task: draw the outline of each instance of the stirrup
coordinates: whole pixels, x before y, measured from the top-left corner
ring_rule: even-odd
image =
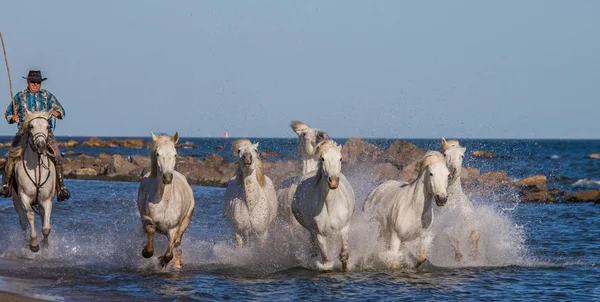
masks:
[[[57,194],[57,200],[60,202],[67,200],[70,198],[70,194],[69,190],[65,187],[64,186],[60,188],[58,193]]]

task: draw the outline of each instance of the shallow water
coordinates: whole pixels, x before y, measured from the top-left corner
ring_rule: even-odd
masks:
[[[159,268],[156,259],[165,249],[165,239],[159,235],[154,258],[147,260],[141,256],[144,240],[134,200],[137,192],[137,183],[91,181],[68,181],[74,197],[65,203],[55,203],[52,219],[51,246],[35,254],[24,247],[16,213],[9,199],[0,200],[0,223],[5,229],[0,234],[0,290],[20,291],[30,295],[43,294],[45,299],[66,300],[176,300],[219,300],[223,299],[248,300],[344,300],[348,299],[395,300],[399,299],[418,300],[524,300],[557,299],[581,300],[600,299],[600,245],[597,240],[600,236],[600,206],[592,204],[515,204],[511,196],[473,196],[481,234],[479,257],[475,262],[466,256],[463,263],[456,262],[451,249],[441,236],[434,241],[428,262],[417,271],[407,267],[394,271],[387,270],[371,258],[379,252],[374,226],[361,216],[358,204],[350,241],[350,273],[324,273],[316,272],[304,237],[294,238],[284,227],[273,232],[270,242],[264,247],[233,248],[230,230],[221,213],[224,188],[193,187],[197,209],[182,244],[185,269],[178,271]],[[453,219],[438,215],[441,220]]]

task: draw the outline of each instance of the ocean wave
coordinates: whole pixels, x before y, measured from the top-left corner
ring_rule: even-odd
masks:
[[[586,179],[580,179],[576,181],[576,182],[571,185],[574,187],[595,187],[600,188],[600,180],[595,180],[584,178]]]

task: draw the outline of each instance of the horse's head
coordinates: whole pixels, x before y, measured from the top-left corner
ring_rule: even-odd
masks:
[[[152,133],[153,146],[151,156],[154,173],[162,179],[163,184],[171,184],[173,179],[173,173],[175,169],[177,150],[176,152],[175,144],[179,141],[178,132],[176,132],[172,137],[168,135],[156,135]]]
[[[464,158],[464,154],[466,150],[466,148],[460,146],[458,141],[455,140],[447,141],[442,137],[442,152],[446,160],[446,163],[450,173],[450,178],[451,182],[455,181],[460,175],[462,167],[462,163]]]
[[[317,151],[318,155],[319,167],[318,173],[327,180],[327,183],[330,189],[337,189],[339,185],[339,180],[341,173],[341,163],[342,159],[341,150],[341,146],[339,146],[332,140],[325,140],[317,145]]]
[[[316,147],[320,142],[330,139],[326,132],[320,130],[315,128],[311,128],[307,125],[299,121],[292,121],[290,126],[293,130],[298,136],[298,145],[299,151],[302,155],[303,158],[313,158],[316,151]]]
[[[258,143],[252,144],[249,140],[245,139],[240,139],[232,142],[232,147],[233,155],[239,157],[239,167],[245,171],[251,172],[255,170],[260,163],[260,160],[258,152]]]
[[[446,165],[446,161],[441,153],[436,151],[428,151],[421,161],[420,164],[420,175],[422,172],[425,179],[425,184],[429,192],[433,194],[437,205],[441,206],[445,205],[448,196],[447,192],[448,182],[448,178],[450,173]]]
[[[36,152],[39,154],[45,153],[47,146],[47,140],[49,132],[49,120],[51,116],[51,112],[32,112],[27,110],[27,114],[25,118],[23,123],[23,127],[27,132],[30,141],[32,142]]]

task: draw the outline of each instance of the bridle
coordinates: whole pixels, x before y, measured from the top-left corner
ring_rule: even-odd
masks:
[[[48,181],[51,175],[51,172],[49,166],[48,151],[46,150],[41,151],[34,147],[34,143],[36,139],[41,138],[46,142],[47,142],[48,135],[43,133],[36,133],[32,138],[31,132],[29,132],[27,144],[23,154],[30,148],[37,154],[37,159],[38,163],[37,170],[34,170],[34,177],[29,173],[25,163],[24,155],[23,156],[22,164],[25,172],[30,181],[36,186],[36,195],[33,204],[36,205],[38,204],[39,193],[41,189]],[[42,182],[42,169],[46,170],[47,174],[44,180]],[[39,215],[39,208],[31,206],[38,215]],[[34,117],[30,122],[36,119],[46,119],[43,117]],[[43,160],[44,156],[47,159],[45,164]]]

